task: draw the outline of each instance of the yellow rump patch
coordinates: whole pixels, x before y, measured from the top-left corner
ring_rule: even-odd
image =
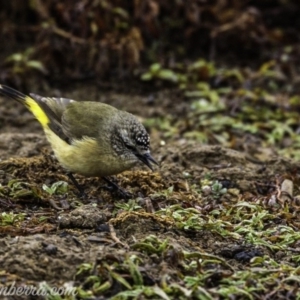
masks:
[[[26,96],[25,101],[25,103],[28,108],[33,114],[40,123],[41,123],[42,127],[47,127],[48,122],[49,124],[49,119],[45,113],[35,100],[28,96]]]

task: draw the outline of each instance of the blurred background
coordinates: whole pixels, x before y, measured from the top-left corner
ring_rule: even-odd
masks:
[[[33,91],[55,96],[62,95],[82,99],[108,102],[147,118],[146,125],[158,131],[161,139],[166,140],[171,137],[176,139],[185,138],[211,144],[219,144],[239,150],[255,151],[260,147],[270,147],[286,156],[298,158],[300,143],[298,136],[300,99],[299,95],[300,49],[300,4],[298,0],[209,0],[174,1],[144,0],[121,1],[115,0],[46,0],[10,1],[0,0],[0,82],[18,88],[24,92]]]

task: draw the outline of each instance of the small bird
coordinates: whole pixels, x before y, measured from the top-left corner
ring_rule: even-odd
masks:
[[[89,177],[102,177],[116,188],[118,186],[112,182],[106,177],[117,174],[129,169],[141,162],[147,166],[152,170],[152,163],[157,164],[150,152],[150,138],[144,127],[135,116],[129,113],[118,109],[107,104],[96,102],[80,102],[70,99],[65,98],[45,97],[30,93],[30,97],[16,90],[4,85],[0,85],[0,93],[24,104],[33,114],[40,123],[59,163],[61,164],[74,184],[79,190],[81,194],[85,194],[71,173],[77,173]]]

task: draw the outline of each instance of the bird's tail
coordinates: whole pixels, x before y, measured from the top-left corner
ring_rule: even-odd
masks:
[[[48,117],[45,112],[36,100],[35,100],[29,96],[22,93],[16,90],[4,85],[0,85],[0,94],[2,94],[11,98],[25,105],[33,114],[36,118],[41,124],[43,128],[47,128],[50,121]]]

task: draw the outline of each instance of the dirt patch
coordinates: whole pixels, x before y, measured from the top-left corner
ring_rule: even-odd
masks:
[[[153,172],[138,167],[134,170],[122,173],[115,177],[118,184],[132,194],[132,200],[124,199],[117,193],[108,190],[103,181],[97,178],[85,178],[75,175],[80,184],[84,187],[87,197],[79,199],[77,191],[55,159],[40,129],[26,117],[23,121],[18,120],[8,104],[3,121],[5,125],[0,135],[0,191],[1,213],[5,212],[0,230],[0,258],[4,272],[1,277],[5,283],[16,281],[18,285],[38,284],[43,280],[54,286],[61,286],[67,282],[78,287],[90,289],[86,276],[98,275],[111,284],[104,294],[107,298],[122,291],[124,284],[120,276],[131,286],[142,280],[144,285],[163,285],[162,280],[180,282],[181,278],[191,276],[200,270],[212,273],[202,282],[208,289],[218,285],[222,278],[232,276],[239,270],[248,270],[250,259],[268,257],[277,262],[291,260],[291,256],[285,256],[280,248],[273,249],[262,243],[257,245],[241,234],[243,227],[237,230],[233,227],[244,219],[249,220],[255,214],[252,210],[256,202],[260,203],[275,219],[257,222],[257,227],[274,228],[279,224],[297,226],[297,211],[292,211],[295,203],[288,197],[282,202],[279,193],[284,179],[299,184],[297,175],[300,165],[288,159],[277,156],[267,149],[253,153],[243,153],[218,146],[206,146],[192,140],[180,139],[162,142],[156,131],[152,132],[152,153],[161,166]],[[44,186],[50,187],[58,181],[69,182],[67,191],[48,193]],[[284,214],[278,210],[287,203],[291,204]],[[227,222],[233,209],[235,210],[233,223]],[[87,271],[81,264],[90,264]],[[154,109],[149,115],[160,114]],[[298,194],[296,188],[289,193]],[[135,270],[133,259],[139,267]],[[135,101],[143,103],[143,97]],[[276,238],[275,232],[270,241]]]

